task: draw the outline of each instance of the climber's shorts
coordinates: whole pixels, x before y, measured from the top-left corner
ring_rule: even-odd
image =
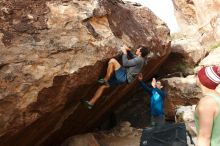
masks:
[[[111,77],[108,82],[109,86],[114,86],[123,84],[127,84],[128,83],[127,80],[127,73],[125,68],[124,67],[120,67],[118,70],[114,71]]]

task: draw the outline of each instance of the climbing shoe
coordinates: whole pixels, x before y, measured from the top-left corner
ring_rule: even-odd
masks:
[[[93,104],[89,103],[90,102],[82,99],[79,101],[84,104],[88,109],[91,109],[95,106]]]
[[[99,82],[100,84],[109,86],[108,82],[106,80],[102,78],[98,80],[98,84]]]
[[[105,82],[107,81],[102,78],[98,80],[98,83],[103,84],[107,83]]]

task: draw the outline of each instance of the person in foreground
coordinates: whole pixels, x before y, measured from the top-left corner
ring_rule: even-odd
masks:
[[[142,81],[143,79],[142,73],[138,75],[138,80],[140,81],[140,85],[141,85],[145,92],[149,93],[151,97],[150,98],[150,102],[151,120],[151,126],[156,126],[165,124],[164,107],[164,99],[166,95],[164,91],[161,90],[162,86],[160,81],[156,81],[156,79],[154,78],[152,79],[151,86],[149,86]]]
[[[88,109],[92,109],[97,100],[100,98],[105,89],[110,88],[108,87],[124,84],[131,83],[135,80],[136,76],[141,70],[145,62],[144,56],[148,55],[149,51],[148,49],[144,47],[139,47],[136,51],[134,56],[131,52],[131,49],[125,46],[124,45],[121,49],[123,54],[122,57],[122,66],[116,59],[112,58],[108,63],[107,72],[104,78],[103,79],[99,79],[98,81],[101,85],[97,90],[94,95],[91,99],[90,101],[82,100],[81,101]],[[130,59],[127,58],[130,57]]]
[[[216,92],[216,88],[220,83],[220,68],[216,66],[211,66],[207,67],[203,67],[198,73],[196,80],[197,80],[197,84],[201,89],[203,93],[204,97],[200,99],[195,111],[195,123],[198,133],[198,141],[197,146],[220,146],[220,93]]]

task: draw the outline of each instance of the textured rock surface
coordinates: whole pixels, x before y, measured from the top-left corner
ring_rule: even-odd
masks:
[[[177,105],[184,105],[184,106],[188,105],[192,105],[197,103],[198,101],[202,96],[202,94],[200,88],[196,86],[196,83],[195,76],[193,75],[185,78],[181,77],[175,77],[164,79],[163,80],[164,87],[167,92],[167,96],[168,95],[165,102],[165,110],[167,118],[168,119],[174,119],[175,115],[175,110]]]
[[[150,124],[150,98],[149,94],[146,93],[140,85],[139,84],[136,88],[135,86],[136,91],[132,96],[130,93],[129,97],[130,96],[128,100],[123,102],[125,103],[119,107],[114,113],[117,124],[118,123],[121,121],[129,121],[133,127],[143,128],[149,126]]]
[[[107,60],[120,54],[118,49],[120,45],[126,44],[135,49],[139,45],[144,45],[150,48],[153,53],[157,54],[157,58],[151,59],[143,71],[146,78],[149,78],[164,60],[170,52],[169,31],[166,25],[153,14],[150,10],[146,8],[127,5],[120,1],[97,0],[77,1],[61,0],[50,1],[44,0],[34,1],[28,0],[24,1],[4,0],[0,2],[0,75],[0,145],[59,145],[68,136],[90,130],[97,126],[105,116],[106,112],[120,105],[120,101],[127,93],[131,92],[136,83],[126,86],[122,86],[109,91],[104,94],[110,94],[107,102],[100,100],[94,110],[89,111],[79,104],[79,99],[83,97],[88,98],[92,96],[97,87],[96,80],[105,73]]]
[[[187,38],[183,40],[174,40],[172,43],[172,53],[182,54],[187,62],[185,63],[192,66],[193,66],[197,64],[201,59],[202,58],[204,58],[207,52],[199,43],[198,41],[191,39],[187,39]]]
[[[172,52],[180,56],[184,57],[182,63],[181,61],[182,67],[184,63],[186,69],[185,74],[192,74],[193,69],[210,51],[213,47],[213,44],[218,44],[219,38],[219,11],[217,10],[219,6],[218,1],[212,0],[206,0],[202,1],[198,0],[173,0],[177,21],[180,26],[182,31],[176,34],[173,34],[172,39]]]
[[[220,25],[219,20],[220,13],[219,10],[220,6],[220,2],[215,0],[202,0],[204,1],[198,0],[173,0],[174,6],[176,11],[175,12],[177,20],[183,32],[188,35],[190,34],[192,36],[193,34],[195,38],[196,37],[199,37],[199,41],[203,44],[207,44],[212,43],[219,40]],[[195,36],[196,33],[197,36]]]
[[[191,135],[195,137],[197,133],[196,130],[194,118],[194,116],[196,105],[191,105],[193,106],[177,106],[176,110],[175,121],[178,122],[183,122],[185,123],[187,127],[186,127],[188,131],[189,131]]]
[[[196,105],[191,105],[193,106],[178,106],[176,109],[175,121],[178,122],[184,122],[186,126],[187,131],[188,130],[192,137],[192,139],[196,145],[197,141],[197,134],[194,118],[194,114]],[[189,142],[190,142],[190,139],[186,140]],[[193,145],[190,143],[189,143],[189,146]]]
[[[220,47],[216,47],[218,48],[214,48],[208,55],[208,56],[205,57],[199,64],[199,66],[205,66],[216,65],[220,65]]]
[[[65,141],[62,145],[63,146],[100,146],[100,145],[96,139],[93,133],[88,133],[88,134],[73,136],[75,137],[71,137],[66,140]]]
[[[214,19],[212,18],[219,14],[220,2],[219,0],[204,0],[202,1],[198,0],[194,0],[194,4],[196,8],[196,13],[199,25],[202,26],[207,24],[210,23],[211,19]]]
[[[219,6],[219,1],[211,0],[206,0],[202,1],[198,0],[173,0],[177,21],[180,26],[182,31],[172,35],[171,39],[172,43],[171,45],[172,49],[170,57],[166,61],[164,66],[167,66],[167,68],[171,68],[170,70],[165,67],[159,71],[164,76],[175,76],[176,74],[180,74],[177,76],[186,76],[194,74],[194,69],[199,63],[199,66],[206,64],[212,65],[214,64],[218,65],[218,59],[216,59],[218,56],[218,51],[216,51],[219,46],[219,32],[220,28],[219,21],[219,16],[220,14],[218,10],[220,5]],[[210,59],[203,59],[207,56],[212,56],[214,57],[211,62]]]
[[[170,55],[160,70],[159,73],[166,77],[173,76],[177,74],[181,74],[186,77],[186,76],[194,74],[194,68],[200,64],[200,62],[204,62],[202,60],[208,56],[210,56],[207,54],[214,54],[215,58],[215,62],[219,62],[217,60],[218,52],[214,50],[218,50],[219,45],[219,41],[215,41],[214,39],[211,39],[212,44],[209,41],[204,44],[200,41],[201,37],[200,33],[197,33],[192,36],[190,34],[188,35],[184,34],[184,32],[178,32],[180,33],[172,34],[171,53]],[[182,75],[177,75],[180,76]]]
[[[219,47],[211,49],[211,50],[208,54],[206,49],[196,43],[194,47],[187,43],[186,43],[188,39],[186,38],[181,41],[177,41],[175,48],[172,44],[172,52],[164,64],[160,69],[158,75],[164,77],[162,76],[167,77],[164,80],[165,87],[167,92],[168,92],[168,97],[165,103],[166,113],[168,119],[173,119],[175,114],[174,111],[176,105],[188,105],[197,104],[197,101],[203,96],[199,88],[196,87],[195,83],[195,79],[193,75],[200,70],[202,66],[218,65],[220,64],[219,60],[220,56]],[[197,48],[199,46],[202,48]],[[190,40],[189,43],[191,43]],[[179,42],[184,42],[182,43]],[[219,88],[218,89],[220,92]]]
[[[180,27],[182,32],[193,33],[196,31],[194,29],[197,25],[196,11],[193,0],[172,0],[175,10],[175,14],[177,22]]]
[[[202,66],[215,65],[219,65],[219,25],[219,1],[213,0],[173,0],[177,21],[182,31],[178,33],[172,35],[171,39],[173,44],[171,44],[172,50],[170,55],[164,64],[159,71],[158,76],[162,77],[166,77],[164,84],[169,96],[167,101],[165,103],[166,111],[168,118],[173,119],[175,114],[174,111],[176,105],[189,105],[196,104],[199,99],[203,96],[200,90],[194,86],[196,84],[190,82],[194,80],[191,75],[197,72]]]
[[[191,38],[184,38],[180,39],[180,38],[172,41],[171,46],[172,50],[170,55],[161,68],[159,72],[162,76],[173,76],[179,74],[180,77],[180,73],[181,74],[185,76],[192,74],[194,74],[194,67],[207,55],[208,51],[208,50],[203,47],[198,41],[198,40]]]
[[[101,133],[97,133],[82,135],[74,136],[67,139],[62,145],[63,146],[90,146],[93,142],[94,144],[94,140],[101,145],[116,146],[139,146],[140,144],[140,139],[142,130],[131,127],[131,124],[128,122],[124,122],[122,123],[110,131],[103,132]],[[98,146],[100,145],[95,144],[91,146]]]

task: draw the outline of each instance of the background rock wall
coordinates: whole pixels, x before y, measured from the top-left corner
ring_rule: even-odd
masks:
[[[175,11],[177,21],[182,31],[172,34],[171,35],[171,53],[158,72],[158,77],[163,78],[166,90],[170,98],[166,104],[167,117],[173,119],[175,112],[175,106],[180,105],[188,105],[197,104],[199,98],[203,97],[200,89],[196,87],[196,84],[192,82],[196,79],[194,75],[202,66],[219,65],[220,60],[219,57],[219,46],[220,46],[218,34],[220,29],[219,24],[219,2],[214,0],[173,0]]]

